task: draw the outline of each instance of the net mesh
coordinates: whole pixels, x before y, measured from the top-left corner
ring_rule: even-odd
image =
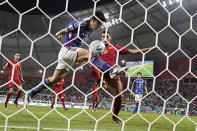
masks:
[[[192,57],[188,56],[188,54],[184,52],[181,46],[181,41],[186,34],[191,31],[192,31],[196,37],[196,33],[192,26],[193,20],[196,14],[191,15],[183,6],[183,1],[178,1],[177,7],[173,8],[166,8],[167,2],[163,0],[157,1],[153,4],[149,6],[143,5],[140,0],[135,0],[135,3],[144,9],[144,19],[139,25],[139,22],[133,23],[133,25],[129,25],[125,20],[127,15],[123,15],[123,9],[130,5],[132,0],[128,0],[127,2],[123,2],[117,0],[113,1],[118,5],[119,14],[116,18],[109,22],[104,24],[103,29],[107,30],[112,26],[119,23],[123,24],[131,33],[131,41],[124,45],[126,48],[133,47],[139,50],[139,47],[134,44],[135,42],[134,34],[139,31],[140,28],[144,28],[144,25],[152,31],[155,35],[155,41],[154,46],[164,55],[166,59],[166,63],[163,64],[167,66],[158,75],[153,76],[152,87],[148,94],[143,96],[143,100],[142,98],[139,103],[140,112],[141,108],[141,105],[145,103],[149,103],[149,96],[155,100],[159,100],[162,104],[161,114],[152,121],[148,119],[143,115],[139,112],[126,120],[120,119],[124,121],[120,130],[124,130],[127,122],[133,119],[137,115],[147,123],[148,123],[148,131],[151,130],[152,125],[158,121],[163,117],[164,118],[173,125],[173,131],[175,131],[178,124],[179,124],[186,118],[195,125],[197,126],[196,121],[192,120],[188,115],[191,104],[197,97],[197,96],[188,100],[180,94],[179,90],[179,84],[182,79],[190,73],[195,79],[196,77],[192,70],[192,61],[197,55]],[[28,57],[27,57],[20,62],[22,63],[30,58],[43,69],[42,78],[44,78],[48,68],[49,69],[57,63],[57,61],[51,63],[44,67],[38,60],[33,57],[33,50],[36,46],[36,42],[48,36],[56,40],[55,36],[50,32],[53,30],[52,26],[53,22],[56,22],[56,18],[61,18],[57,22],[64,24],[64,20],[59,16],[66,15],[72,19],[77,20],[78,17],[82,17],[69,13],[68,10],[68,0],[66,2],[65,11],[59,14],[52,17],[45,13],[39,6],[39,0],[37,0],[36,6],[22,13],[21,13],[7,0],[0,4],[0,6],[7,3],[19,16],[19,20],[17,28],[2,36],[1,35],[0,44],[1,44],[0,49],[2,49],[2,39],[17,31],[19,31],[24,36],[31,42],[31,46]],[[68,121],[67,129],[53,128],[41,128],[47,130],[70,130],[71,120],[84,113],[88,116],[95,121],[94,130],[97,130],[99,121],[100,121],[108,115],[113,112],[113,103],[110,110],[110,111],[98,119],[92,116],[85,108],[70,118],[58,112],[55,108],[44,115],[40,118],[35,115],[29,110],[24,107],[16,112],[10,115],[6,115],[0,111],[0,114],[5,117],[5,121],[4,130],[6,131],[10,128],[20,128],[40,130],[40,124],[42,120],[50,114],[54,110],[65,119]],[[48,32],[43,32],[42,36],[37,36],[32,40],[27,33],[22,30],[23,25],[22,21],[23,15],[35,9],[39,10],[44,15],[43,17],[44,25]],[[173,31],[174,35],[178,36],[178,46],[168,55],[160,48],[160,44],[159,40],[160,36],[166,29]],[[8,126],[8,120],[24,110],[28,112],[28,113],[36,119],[38,123],[38,127]],[[189,71],[184,73],[182,76],[176,76],[176,73],[170,70],[170,57],[178,53],[180,53],[185,56],[188,60],[189,67]],[[176,97],[181,99],[182,103],[185,107],[186,111],[184,116],[179,120],[175,122],[165,115],[166,110],[171,103],[169,102],[176,99]],[[163,95],[158,91],[156,89],[157,80],[159,77],[166,73],[171,76],[178,82],[173,85],[167,85],[169,86],[173,86],[177,89],[171,92],[175,93],[173,93],[167,96]],[[152,25],[150,21],[151,17],[148,17],[148,13],[151,11],[157,11],[158,6],[161,7],[166,14],[167,18],[165,23],[162,28],[154,28],[155,25]],[[178,28],[174,28],[174,26],[171,22],[172,18],[177,17],[174,12],[182,10],[187,15],[189,20],[188,27],[181,32]],[[77,73],[77,69],[70,67],[73,73],[72,84],[67,88],[63,91],[66,91],[73,88],[79,92],[84,99],[84,107],[85,107],[89,98],[93,92],[85,93],[79,89],[75,82],[76,77]],[[100,85],[101,92],[106,94],[112,98],[112,104],[118,95],[114,96],[101,86]],[[152,52],[152,49],[144,54],[141,50],[142,64],[143,65],[146,59],[146,55]],[[128,87],[120,93],[126,96],[130,91],[130,87],[126,86]],[[27,101],[27,96],[28,92],[36,88],[36,86],[29,91],[22,89],[25,94],[25,101],[24,106]],[[97,4],[99,1],[94,1],[93,16],[97,8]],[[121,65],[119,55],[117,57],[116,65],[120,67]],[[10,60],[6,57],[2,51],[0,53],[5,60],[10,62]],[[48,86],[47,88],[56,95],[55,103],[57,103],[57,94],[51,89]],[[85,48],[88,48],[88,44],[84,40]],[[126,84],[131,84],[131,78],[128,78],[128,83]],[[150,74],[152,73],[143,67],[145,71]],[[9,83],[8,81],[0,87],[3,87]],[[11,80],[16,86],[17,84],[13,80],[13,76]],[[61,47],[63,45],[59,42],[58,42]],[[79,33],[77,38],[82,39],[79,37]],[[169,3],[174,2],[170,0]],[[103,72],[102,73],[102,79],[103,77]],[[121,50],[116,50],[119,52]],[[84,67],[88,65],[86,64]]]

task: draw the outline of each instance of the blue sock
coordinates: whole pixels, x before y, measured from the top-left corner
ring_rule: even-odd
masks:
[[[42,84],[30,92],[30,96],[33,97],[38,93],[44,90],[45,89],[45,85],[43,84]],[[44,82],[47,86],[51,86],[52,85],[49,81],[47,77],[46,79],[45,77]]]
[[[137,112],[138,111],[138,107],[139,103],[137,101],[136,106],[134,112]]]
[[[109,69],[110,67],[110,65],[109,65],[105,62],[97,57],[92,57],[91,60],[90,60],[92,64],[93,64],[98,68],[103,71],[105,71]],[[114,69],[112,67],[109,71],[106,72],[111,73],[112,73]]]

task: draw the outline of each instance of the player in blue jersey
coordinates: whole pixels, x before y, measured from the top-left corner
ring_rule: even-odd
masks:
[[[132,94],[134,87],[135,89],[135,93],[134,91],[135,97],[136,107],[135,108],[133,112],[133,113],[137,113],[140,99],[143,97],[144,88],[145,90],[147,95],[148,93],[145,80],[144,80],[141,78],[142,76],[141,72],[138,72],[137,75],[137,79],[134,80],[131,88],[131,92]]]
[[[62,39],[62,35],[66,35],[66,39],[64,44],[59,53],[58,58],[58,64],[54,73],[52,77],[46,78],[44,80],[44,84],[42,84],[36,88],[31,91],[30,92],[27,99],[28,103],[27,104],[29,103],[31,97],[32,98],[33,97],[38,93],[45,89],[45,84],[49,87],[58,82],[62,79],[73,65],[76,62],[83,62],[88,60],[90,55],[90,51],[86,49],[81,48],[83,44],[83,41],[90,37],[91,34],[102,26],[102,22],[106,22],[107,21],[104,15],[101,11],[96,11],[94,16],[89,19],[85,20],[80,19],[77,21],[75,20],[70,23],[63,29],[56,33],[56,37],[59,41],[60,40]],[[94,58],[91,58],[91,62],[100,69],[104,71],[105,71],[111,67],[108,64],[96,57],[92,57]],[[121,72],[120,70],[116,70],[112,68],[108,72],[113,78]],[[79,36],[80,38],[76,37]]]

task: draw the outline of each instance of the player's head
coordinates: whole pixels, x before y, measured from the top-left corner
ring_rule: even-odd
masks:
[[[137,79],[141,79],[142,75],[141,71],[140,73],[139,71],[137,74]]]
[[[103,12],[99,11],[96,11],[95,14],[96,15],[90,18],[90,23],[89,28],[95,30],[99,29],[102,25],[102,22],[107,22],[107,20],[104,15]]]
[[[105,37],[105,33],[107,32],[103,31],[101,37],[101,39],[106,45],[108,40],[108,42],[111,42],[112,37],[111,39],[111,33],[109,32],[108,31]],[[105,40],[105,38],[106,38],[106,39]],[[106,40],[107,40],[107,41],[106,42]]]
[[[17,61],[19,60],[20,56],[19,52],[18,54],[17,52],[14,56],[14,60]]]

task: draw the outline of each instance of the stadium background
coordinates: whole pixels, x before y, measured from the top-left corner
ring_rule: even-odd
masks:
[[[125,66],[125,62],[130,61],[150,60],[154,60],[154,75],[159,77],[151,78],[146,79],[149,92],[155,90],[142,100],[142,104],[141,111],[146,112],[155,112],[170,111],[174,112],[175,107],[187,109],[187,103],[185,100],[189,101],[193,99],[189,106],[189,114],[196,115],[197,103],[196,95],[197,89],[197,60],[196,56],[197,48],[197,38],[196,34],[197,28],[197,14],[197,1],[193,0],[183,0],[183,5],[184,9],[180,8],[174,11],[179,6],[179,2],[174,1],[171,6],[167,0],[159,0],[164,7],[159,4],[155,4],[156,0],[139,0],[140,4],[134,0],[129,2],[127,0],[117,0],[122,4],[128,2],[123,8],[121,17],[125,23],[118,20],[120,12],[120,6],[115,1],[111,0],[105,1],[101,0],[97,5],[96,10],[101,10],[107,15],[110,22],[109,30],[112,35],[112,45],[117,44],[131,49],[142,48],[153,46],[157,43],[161,50],[157,51],[150,51],[143,56],[143,54],[135,55],[119,56],[119,64],[121,67]],[[42,66],[47,67],[45,77],[50,76],[55,68],[57,63],[52,63],[57,60],[57,56],[61,46],[51,35],[47,34],[49,27],[49,19],[40,11],[36,8],[22,15],[20,30],[18,28],[19,14],[7,3],[0,5],[0,36],[10,33],[2,40],[0,60],[1,67],[7,63],[5,57],[11,60],[16,52],[21,53],[21,60],[26,59],[22,62],[23,66],[22,68],[25,81],[23,85],[24,90],[30,90],[38,84],[43,76],[43,70]],[[86,18],[92,15],[94,4],[92,1],[85,0],[81,1],[74,0],[70,0],[68,6],[69,13],[63,13],[52,21],[50,33],[54,36],[56,32],[66,26],[74,18]],[[80,90],[75,89],[71,83],[73,76],[72,70],[65,78],[65,85],[70,88],[65,91],[66,102],[70,102],[72,97],[76,95],[77,103],[83,103],[78,105],[83,105],[85,98],[82,93],[89,94],[94,83],[92,77],[88,71],[88,66],[85,66],[81,71],[76,73],[74,85]],[[40,0],[39,7],[48,15],[52,18],[56,15],[64,11],[66,2],[62,0],[54,1]],[[124,91],[124,100],[122,109],[130,111],[134,106],[129,106],[134,102],[134,98],[126,88],[131,85],[132,79],[127,78],[121,75]],[[21,14],[36,5],[36,1],[32,0],[25,1],[25,0],[20,1],[8,0]],[[1,71],[0,103],[4,101],[6,93],[6,86],[8,71]],[[52,94],[48,89],[35,98],[36,102],[49,104],[52,98]],[[109,89],[107,94],[102,88],[99,93],[102,100],[106,101],[110,108],[112,98],[108,93],[112,94]],[[101,38],[101,32],[106,28],[102,28],[95,32],[91,38],[86,42],[88,43],[93,40]],[[147,23],[142,24],[145,20],[145,10],[142,5],[147,9]],[[35,40],[33,44],[30,42],[23,32],[32,40]],[[87,101],[91,106],[91,95],[89,95]],[[160,96],[165,100],[167,100],[165,108],[164,103]],[[166,27],[168,22],[170,16],[170,26]],[[170,15],[165,11],[174,12]],[[133,43],[131,43],[131,35],[133,38]],[[33,47],[33,51],[30,53],[31,47]],[[24,93],[21,100],[22,103],[24,97]],[[135,27],[135,31],[130,29]],[[15,28],[17,30],[11,33]],[[188,72],[191,66],[191,72]],[[170,56],[168,60],[166,56]],[[158,32],[158,37],[155,31]],[[182,38],[179,40],[179,35]],[[0,109],[4,108],[1,105]],[[192,18],[188,15],[194,16]],[[185,10],[189,12],[187,14]],[[192,31],[190,28],[192,25]]]

